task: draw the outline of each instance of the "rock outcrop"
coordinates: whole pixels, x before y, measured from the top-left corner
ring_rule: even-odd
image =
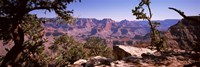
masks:
[[[191,50],[200,51],[199,47],[200,45],[200,34],[199,36],[200,32],[200,16],[187,16],[190,18],[197,19],[195,20],[187,19],[183,19],[181,20],[176,24],[170,27],[168,31],[165,34],[167,38],[167,45],[172,48],[176,48],[181,49]]]
[[[200,55],[198,54],[192,53],[188,53],[184,50],[168,50],[170,51],[159,52],[155,52],[152,54],[148,53],[144,53],[140,56],[143,56],[140,58],[136,56],[134,56],[124,57],[124,59],[113,61],[109,58],[98,56],[87,59],[88,60],[81,59],[75,62],[74,63],[71,67],[198,67],[200,66],[199,62],[200,63],[196,58],[200,58]],[[133,48],[131,47],[126,47],[128,48]],[[132,50],[134,49],[130,49]],[[121,54],[120,52],[119,54]]]
[[[139,58],[143,57],[141,55],[144,53],[148,53],[152,54],[157,51],[153,50],[151,50],[147,48],[139,48],[131,46],[119,45],[115,45],[117,46],[113,46],[113,51],[115,58],[119,60],[124,58],[127,57],[131,56],[135,56]]]
[[[75,62],[74,61],[73,67],[88,67],[101,66],[99,65],[104,66],[110,66],[112,61],[112,59],[100,56],[97,56],[89,58],[86,60],[82,59],[78,60]]]

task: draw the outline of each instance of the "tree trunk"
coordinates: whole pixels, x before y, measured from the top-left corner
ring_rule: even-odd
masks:
[[[12,34],[13,38],[12,38],[14,42],[15,45],[12,47],[10,51],[9,50],[5,57],[1,65],[1,67],[6,67],[9,65],[13,66],[18,64],[17,63],[19,60],[21,55],[24,48],[23,44],[24,40],[24,34],[22,29],[20,28],[18,23],[13,23],[12,26],[13,24],[12,30]]]

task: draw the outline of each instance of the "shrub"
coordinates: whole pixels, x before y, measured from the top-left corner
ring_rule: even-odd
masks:
[[[107,46],[105,40],[97,37],[92,37],[87,39],[87,42],[83,44],[78,42],[73,39],[74,38],[66,35],[62,35],[60,36],[55,38],[55,40],[52,46],[48,47],[53,51],[56,51],[53,53],[57,53],[53,55],[57,55],[51,59],[54,59],[55,65],[58,66],[63,66],[74,63],[76,61],[80,59],[83,59],[95,56],[102,56],[110,58],[113,58],[112,53],[112,49],[108,47]]]
[[[51,59],[56,59],[53,61],[57,62],[54,64],[57,66],[61,66],[65,65],[70,64],[76,61],[76,60],[85,58],[86,54],[85,56],[86,52],[85,53],[84,48],[82,44],[74,40],[73,37],[66,35],[62,35],[54,38],[55,40],[52,46],[49,47],[49,49],[53,51],[55,54],[56,52],[56,56]]]
[[[85,53],[83,45],[75,45],[73,46],[72,46],[68,49],[66,54],[64,55],[64,59],[72,63],[80,59],[81,59],[85,58],[86,54],[86,51]]]
[[[85,48],[88,49],[88,54],[87,52],[88,57],[95,56],[102,56],[112,58],[112,49],[109,47],[107,47],[105,40],[98,37],[90,37],[84,45]]]

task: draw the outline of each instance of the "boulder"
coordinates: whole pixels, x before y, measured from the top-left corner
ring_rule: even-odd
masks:
[[[81,65],[87,62],[88,61],[84,59],[80,59],[76,61],[72,64],[78,65]]]
[[[88,60],[90,63],[94,63],[94,65],[110,65],[110,64],[112,61],[112,59],[100,56],[96,56],[94,57],[93,57]]]
[[[73,63],[75,64],[71,65],[74,67],[91,67],[103,65],[106,66],[110,66],[112,61],[110,58],[108,58],[100,56],[94,56],[96,57],[92,57],[86,60],[82,59],[79,60]]]
[[[115,45],[117,46],[113,46],[113,51],[115,58],[116,59],[120,60],[126,57],[133,56],[135,56],[139,58],[142,58],[141,54],[146,53],[154,54],[152,53],[157,52],[155,50],[151,50],[147,48],[140,48],[131,46],[121,45]]]

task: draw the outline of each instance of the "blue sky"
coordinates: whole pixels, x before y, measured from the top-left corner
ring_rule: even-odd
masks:
[[[79,18],[98,18],[96,19],[110,18],[117,21],[124,20],[124,19],[131,20],[135,20],[135,18],[132,14],[131,11],[134,7],[138,5],[141,0],[83,0],[80,2],[70,3],[72,4],[68,5],[68,9],[71,10],[72,10],[73,8],[74,12],[73,16]],[[152,9],[153,15],[153,20],[173,19],[181,19],[182,17],[177,13],[173,11],[168,9],[168,7],[174,7],[181,10],[185,12],[186,15],[199,15],[200,13],[200,0],[151,0],[151,5],[150,5]],[[33,14],[37,14],[38,17],[56,17],[56,14],[53,12],[44,14],[44,10],[36,10],[38,11],[34,11],[30,12]]]

